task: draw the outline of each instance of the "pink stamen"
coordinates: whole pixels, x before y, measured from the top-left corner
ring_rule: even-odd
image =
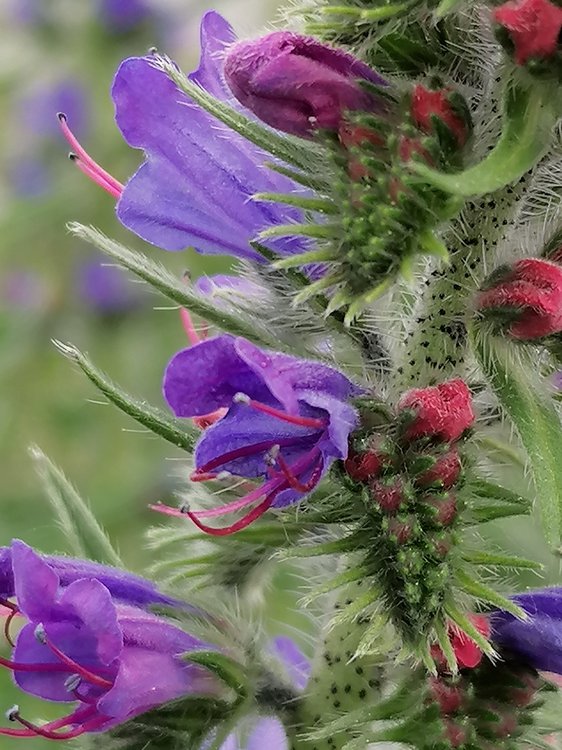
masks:
[[[278,419],[281,421],[304,427],[310,427],[316,429],[324,429],[327,425],[327,421],[321,419],[305,417],[300,415],[292,415],[263,403],[256,401],[245,396],[245,394],[237,394],[234,400],[239,403],[243,403],[256,410],[265,413]]]
[[[201,481],[196,478],[211,471],[231,461],[258,453],[267,451],[275,445],[293,445],[296,441],[295,437],[290,439],[273,441],[274,440],[265,441],[241,447],[225,453],[211,460],[202,466],[198,468],[191,474],[190,479],[193,481]]]
[[[17,710],[11,713],[10,718],[13,721],[17,721],[25,727],[25,730],[21,730],[4,728],[0,728],[0,735],[16,737],[26,737],[41,736],[48,739],[59,740],[67,740],[79,736],[100,726],[106,721],[106,717],[95,716],[96,712],[94,708],[80,709],[66,716],[48,723],[42,726],[38,726],[24,719]],[[62,729],[70,724],[76,723],[78,719],[81,724],[74,729],[66,732],[56,732],[57,729]],[[89,719],[89,721],[84,721],[84,719]]]
[[[80,170],[84,174],[96,184],[110,194],[116,199],[119,199],[121,195],[121,191],[120,191],[111,185],[94,169],[89,165],[82,161],[79,157],[74,154],[70,154],[70,159]]]
[[[76,662],[69,657],[45,637],[44,642],[55,655],[74,672],[79,675],[92,684],[108,689],[113,687],[113,682],[102,677],[89,670]]]
[[[308,481],[304,483],[299,481],[291,466],[287,464],[282,455],[278,455],[277,460],[282,473],[288,483],[290,488],[303,493],[309,492],[318,482],[322,472],[323,464],[321,456],[318,464],[314,469]]]
[[[271,506],[276,496],[277,492],[272,492],[257,506],[246,515],[228,527],[218,528],[210,527],[199,521],[196,514],[188,511],[187,515],[200,530],[208,534],[215,536],[223,536],[230,535],[245,528],[264,514]]]
[[[124,189],[123,183],[121,183],[99,165],[85,150],[81,145],[68,126],[67,118],[64,113],[59,113],[58,117],[63,135],[79,159],[81,163],[89,167],[93,173],[97,174],[103,180],[106,185],[112,188],[117,197],[119,198]]]
[[[191,345],[196,345],[201,342],[203,338],[196,329],[193,322],[190,312],[184,308],[180,308],[180,315],[182,324]]]
[[[70,670],[62,664],[34,663],[25,663],[13,661],[0,657],[0,666],[4,666],[13,671],[32,672],[61,672],[68,673]]]

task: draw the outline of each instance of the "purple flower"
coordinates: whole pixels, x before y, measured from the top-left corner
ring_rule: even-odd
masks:
[[[21,737],[43,736],[52,739],[69,739],[90,732],[99,732],[126,721],[154,707],[192,693],[207,693],[214,685],[205,670],[181,660],[182,654],[206,645],[164,619],[134,605],[140,583],[132,584],[130,599],[127,594],[129,574],[123,574],[123,597],[116,598],[103,581],[107,579],[107,569],[82,561],[74,561],[83,574],[65,585],[59,571],[64,570],[59,561],[52,564],[53,558],[41,557],[21,541],[13,541],[10,550],[12,593],[16,602],[6,602],[12,612],[25,620],[25,624],[18,634],[11,659],[0,658],[0,663],[12,670],[16,684],[24,691],[49,701],[75,704],[72,710],[64,717],[38,727],[22,718],[17,707],[8,716],[23,725],[22,729],[0,729],[0,734]],[[143,581],[146,594],[151,585]],[[102,574],[96,576],[96,567]]]
[[[360,81],[386,86],[386,81],[358,59],[345,51],[328,46],[313,38],[287,31],[278,31],[257,39],[241,41],[230,47],[225,59],[225,78],[238,101],[266,123],[284,132],[303,137],[309,137],[318,129],[339,131],[348,111],[381,111],[385,106]]]
[[[128,312],[139,304],[140,298],[138,287],[133,285],[127,278],[121,269],[107,264],[102,258],[95,258],[82,263],[77,270],[77,290],[80,302],[85,304],[95,311],[101,314],[114,314]]]
[[[15,267],[5,271],[0,278],[0,297],[2,301],[2,307],[7,309],[14,308],[20,311],[37,312],[44,311],[48,306],[50,299],[50,289],[44,278],[35,271]]]
[[[92,179],[118,199],[117,216],[123,225],[147,241],[166,250],[177,251],[192,247],[204,254],[222,254],[264,263],[264,257],[249,245],[264,228],[302,219],[299,209],[252,200],[254,194],[263,192],[290,193],[296,189],[294,182],[264,166],[272,158],[242,137],[222,125],[183,94],[168,77],[154,66],[154,59],[149,56],[126,59],[119,67],[112,88],[117,123],[129,145],[145,151],[146,160],[124,187],[110,176],[81,148],[63,119],[62,126],[68,141],[78,156],[77,163]],[[226,47],[235,40],[233,29],[218,13],[210,12],[204,16],[201,27],[201,58],[199,68],[188,77],[221,101],[231,100],[231,95],[222,77],[222,60]],[[283,256],[303,251],[303,241],[293,237],[285,237],[268,242],[270,249]]]
[[[492,633],[491,638],[494,644],[502,647],[516,657],[535,669],[551,672],[562,675],[562,587],[551,587],[518,595],[511,598],[530,615],[527,620],[519,620],[505,611],[494,611],[491,616]]]
[[[100,17],[103,22],[108,29],[120,32],[128,31],[146,20],[150,15],[150,9],[143,0],[100,0],[100,5],[99,9]]]
[[[86,578],[95,578],[108,590],[113,598],[127,604],[145,608],[151,605],[161,605],[175,607],[186,607],[184,603],[160,592],[152,582],[131,573],[90,561],[61,556],[43,555],[40,560],[58,577],[60,587],[64,588],[78,580]],[[4,603],[16,594],[16,578],[14,566],[14,551],[28,547],[22,542],[15,539],[10,547],[0,547],[0,603]]]
[[[347,458],[349,434],[357,424],[357,411],[348,401],[361,391],[344,375],[331,367],[284,354],[262,350],[243,338],[223,335],[201,342],[176,354],[166,369],[163,386],[164,396],[177,417],[199,417],[225,408],[227,413],[204,432],[195,449],[195,480],[213,479],[225,471],[235,475],[263,481],[244,497],[220,508],[187,514],[199,527],[211,533],[222,535],[244,528],[271,507],[283,507],[301,500],[316,486],[333,461]],[[218,516],[246,507],[258,500],[262,501],[240,520],[227,528],[213,529],[202,524],[199,518]],[[182,512],[160,505],[155,508],[176,516]]]

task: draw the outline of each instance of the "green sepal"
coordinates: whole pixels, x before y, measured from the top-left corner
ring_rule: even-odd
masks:
[[[54,344],[61,353],[77,364],[82,371],[95,386],[118,408],[150,431],[181,449],[191,453],[200,435],[200,431],[188,420],[180,421],[170,417],[161,410],[132,396],[115,383],[102,371],[95,366],[88,357],[71,344],[67,344],[54,340]]]
[[[461,630],[469,636],[484,653],[491,657],[496,656],[495,651],[492,645],[480,632],[474,625],[468,616],[455,605],[451,603],[445,603],[444,608],[445,613],[451,621],[455,623]]]
[[[228,687],[233,690],[240,700],[247,698],[250,692],[247,676],[243,666],[238,662],[226,655],[218,651],[204,651],[198,650],[184,653],[181,657],[184,661],[201,666],[216,675],[218,679]]]
[[[547,542],[554,547],[559,543],[561,527],[562,491],[562,426],[559,414],[550,396],[536,377],[536,361],[532,347],[520,347],[512,342],[490,334],[479,319],[468,328],[473,350],[485,375],[502,407],[516,428],[529,458],[529,469],[535,483],[537,500],[541,513],[543,529]]]
[[[503,132],[495,147],[480,163],[463,171],[450,174],[433,169],[422,163],[412,161],[411,166],[412,171],[429,184],[447,193],[468,198],[494,192],[517,180],[536,164],[548,148],[550,133],[556,122],[558,114],[555,104],[557,97],[551,86],[534,82],[532,86],[518,82],[513,82],[508,85],[504,99]]]
[[[466,551],[462,553],[462,559],[474,565],[479,565],[495,567],[503,567],[517,569],[527,569],[539,572],[543,570],[544,566],[538,562],[519,557],[486,552],[478,550]]]
[[[233,334],[242,336],[258,344],[279,347],[279,342],[269,338],[264,332],[259,332],[255,325],[223,310],[204,298],[191,292],[189,288],[161,265],[139,252],[132,250],[109,238],[94,228],[71,222],[68,227],[74,235],[91,244],[114,259],[120,265],[148,283],[174,302],[196,314],[225,331]]]
[[[38,474],[43,482],[49,500],[73,553],[80,557],[88,558],[97,562],[123,568],[123,562],[87,504],[80,496],[61,470],[51,462],[49,458],[36,446],[31,446],[30,453]]]
[[[153,59],[153,66],[167,75],[181,91],[203,109],[225,125],[268,153],[291,165],[308,172],[317,172],[324,161],[324,153],[317,145],[289,136],[282,136],[278,132],[247,117],[224,102],[218,100],[200,86],[192,81],[167,57],[156,55]]]
[[[272,202],[297,207],[307,211],[317,212],[325,214],[331,214],[338,215],[339,209],[335,203],[329,199],[310,197],[292,193],[287,194],[269,193],[257,193],[252,196],[252,199],[257,202]]]
[[[434,629],[438,646],[439,646],[446,660],[448,667],[452,674],[456,674],[458,670],[458,665],[456,655],[448,634],[448,628],[443,620],[437,619],[434,624]]]
[[[527,614],[523,609],[510,599],[500,594],[485,584],[474,579],[462,570],[456,570],[456,583],[459,588],[466,593],[485,603],[508,612],[518,619],[527,619]]]

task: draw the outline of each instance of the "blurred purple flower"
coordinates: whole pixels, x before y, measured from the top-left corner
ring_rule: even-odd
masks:
[[[530,617],[521,621],[505,611],[494,611],[491,616],[491,639],[494,644],[500,646],[532,668],[562,675],[562,587],[551,587],[529,592],[511,597]]]
[[[0,282],[1,306],[8,309],[13,308],[19,310],[36,311],[44,309],[48,303],[49,291],[47,284],[39,273],[21,268],[14,268],[3,271]]]
[[[13,541],[10,550],[11,574],[15,603],[7,601],[3,603],[26,622],[18,635],[11,659],[0,658],[0,663],[13,671],[15,682],[24,691],[49,701],[77,704],[68,715],[38,727],[24,719],[16,708],[9,713],[9,718],[23,725],[23,729],[0,729],[0,734],[19,737],[39,736],[51,739],[70,739],[88,732],[99,732],[126,721],[154,707],[192,693],[206,693],[214,687],[210,676],[201,668],[179,659],[187,651],[208,646],[164,619],[134,605],[138,592],[138,583],[133,583],[129,594],[126,583],[129,574],[123,574],[123,596],[117,599],[92,569],[96,567],[85,561],[81,561],[85,574],[64,586],[57,572],[58,565],[51,565],[49,558],[41,557],[21,541]]]
[[[65,112],[72,120],[74,129],[83,137],[87,131],[88,119],[88,106],[85,91],[78,80],[70,78],[66,78],[52,83],[42,83],[24,92],[16,106],[18,116],[17,120],[29,133],[39,139],[52,139],[60,137],[60,130],[56,116],[58,112]]]
[[[288,31],[276,31],[260,38],[240,41],[229,48],[225,58],[225,77],[233,93],[240,103],[264,122],[279,130],[301,137],[311,137],[315,130],[321,129],[339,132],[349,111],[380,111],[385,109],[385,103],[360,84],[367,82],[378,85],[387,85],[386,81],[353,55],[320,42],[315,38]]]
[[[266,227],[298,221],[303,217],[300,210],[277,204],[252,200],[252,196],[260,192],[287,193],[297,190],[295,182],[263,166],[271,157],[197,106],[162,72],[156,68],[152,57],[126,59],[117,70],[112,90],[117,123],[128,145],[145,151],[146,160],[124,187],[110,176],[80,147],[63,119],[62,126],[69,143],[78,156],[77,165],[97,183],[118,199],[117,215],[122,224],[148,242],[172,252],[191,247],[204,254],[223,254],[264,263],[266,259],[249,245]],[[218,13],[208,11],[201,24],[201,56],[199,68],[188,77],[221,101],[231,101],[231,95],[222,77],[222,61],[226,48],[236,39],[232,28]],[[303,240],[293,237],[285,237],[269,241],[269,248],[283,256],[303,251]]]
[[[142,297],[138,287],[128,279],[123,270],[115,266],[107,265],[107,261],[102,258],[93,258],[80,264],[77,270],[76,284],[80,302],[99,314],[106,315],[124,313],[133,309],[140,304]]]
[[[220,508],[186,514],[203,530],[220,535],[231,533],[245,527],[271,507],[282,507],[300,500],[313,490],[334,460],[347,458],[349,432],[357,425],[357,411],[348,401],[360,392],[347,377],[335,369],[319,363],[260,349],[245,339],[222,335],[199,343],[176,354],[166,369],[163,385],[164,396],[177,417],[198,417],[224,408],[227,413],[204,432],[195,449],[195,480],[213,479],[223,471],[251,479],[264,479],[262,483],[244,497]],[[261,499],[260,503],[244,517],[227,528],[213,529],[202,524],[199,518],[218,516],[244,508]],[[156,510],[182,516],[182,511],[155,505]]]
[[[8,171],[8,175],[9,185],[15,195],[19,197],[28,199],[37,198],[48,194],[52,186],[52,179],[48,167],[40,157],[35,157],[31,155],[27,155],[16,159],[9,164]]]
[[[246,743],[240,744],[235,734],[230,735],[219,750],[288,750],[289,745],[285,730],[281,722],[275,717],[259,718],[249,733]],[[272,643],[272,650],[281,662],[293,687],[300,692],[304,690],[310,676],[311,664],[293,640],[287,637],[277,637]]]
[[[562,390],[562,371],[559,371],[553,375],[553,381],[554,387],[558,389],[558,390]]]
[[[144,0],[99,0],[99,13],[102,21],[108,30],[122,32],[129,31],[150,17],[151,9]]]

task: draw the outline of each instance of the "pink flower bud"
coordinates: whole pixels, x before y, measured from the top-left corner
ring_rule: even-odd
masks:
[[[459,668],[467,668],[471,669],[476,667],[482,659],[483,653],[476,643],[463,631],[453,623],[449,623],[448,634]],[[483,615],[470,614],[468,617],[477,630],[486,638],[489,638],[491,629],[489,621],[487,617]],[[448,672],[448,666],[441,648],[435,643],[431,648],[431,653],[440,672]]]
[[[545,259],[531,258],[518,261],[502,274],[495,274],[493,286],[482,291],[477,297],[476,304],[479,311],[486,311],[492,319],[497,316],[498,323],[505,327],[507,321],[507,332],[515,338],[523,341],[539,339],[562,331],[562,267]]]
[[[314,38],[286,31],[278,31],[257,39],[241,41],[233,45],[226,53],[224,71],[227,83],[238,101],[266,123],[284,132],[303,137],[311,137],[316,129],[340,132],[347,111],[382,111],[386,106],[359,82],[364,81],[379,85],[386,85],[386,81],[349,53],[321,43]]]
[[[392,443],[382,435],[376,434],[370,437],[363,450],[355,450],[351,446],[348,457],[344,463],[344,468],[349,477],[355,481],[360,482],[365,482],[379,476],[383,470],[390,467],[394,463],[395,459]]]
[[[459,455],[455,447],[448,451],[437,458],[435,464],[429,469],[418,475],[415,479],[415,485],[422,488],[436,486],[446,490],[454,486],[458,481],[462,467]]]
[[[558,6],[549,0],[513,0],[502,5],[494,11],[493,18],[498,26],[500,40],[505,40],[513,50],[515,60],[518,65],[523,65],[532,60],[542,60],[553,57],[559,49],[559,37],[562,26],[562,8]]]
[[[415,440],[419,438],[433,438],[446,442],[455,442],[473,424],[475,417],[472,408],[472,401],[470,392],[466,384],[460,379],[455,379],[435,386],[419,389],[413,389],[404,394],[398,405],[399,411],[404,412],[404,438],[408,440]]]
[[[464,696],[463,692],[459,686],[450,684],[439,677],[433,677],[429,679],[429,692],[431,697],[439,706],[442,714],[446,715],[456,713],[462,706]]]
[[[432,90],[427,88],[421,84],[417,84],[413,90],[411,100],[410,112],[415,125],[426,134],[439,134],[437,127],[438,122],[449,130],[458,147],[462,147],[466,143],[471,127],[470,116],[467,108],[459,94],[449,87]]]
[[[371,483],[371,496],[376,504],[380,507],[383,512],[389,515],[395,514],[406,499],[405,489],[401,477],[397,476],[386,482],[383,480],[376,480]]]
[[[440,527],[448,527],[453,523],[457,516],[457,501],[455,495],[448,493],[442,496],[436,495],[428,495],[421,500],[434,510],[434,515],[433,520],[436,525]]]

